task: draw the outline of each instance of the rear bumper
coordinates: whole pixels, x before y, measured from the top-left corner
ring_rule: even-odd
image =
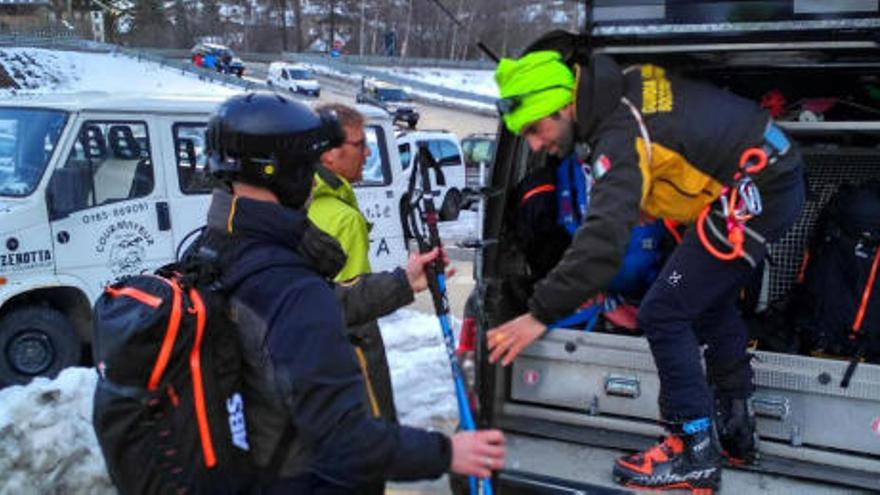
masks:
[[[576,483],[560,479],[522,471],[510,470],[503,470],[497,474],[495,486],[499,495],[576,495],[620,495],[631,494],[631,491],[584,483]]]

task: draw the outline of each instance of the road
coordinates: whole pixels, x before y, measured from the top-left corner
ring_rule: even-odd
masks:
[[[418,106],[421,114],[418,129],[443,129],[455,133],[459,138],[463,138],[472,133],[497,132],[498,118],[484,116],[458,109],[449,108],[434,104],[419,102]],[[321,86],[321,97],[317,99],[310,98],[310,100],[322,103],[340,103],[354,105],[356,93],[358,89],[357,84],[323,76],[317,76]],[[265,82],[268,68],[267,64],[247,62],[245,78],[261,83]]]

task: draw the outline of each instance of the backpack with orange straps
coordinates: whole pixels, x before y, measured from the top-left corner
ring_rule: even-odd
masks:
[[[250,462],[245,413],[245,395],[242,380],[242,358],[234,325],[227,316],[227,297],[211,283],[217,274],[210,264],[191,263],[166,266],[154,273],[129,277],[108,287],[95,305],[93,353],[99,376],[94,398],[93,425],[113,482],[122,494],[238,493],[253,484],[255,472]]]

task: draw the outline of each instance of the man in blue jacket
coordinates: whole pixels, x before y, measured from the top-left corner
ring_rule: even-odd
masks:
[[[412,480],[438,477],[445,472],[486,477],[504,465],[503,435],[498,431],[462,432],[451,437],[370,418],[364,404],[364,383],[351,347],[346,338],[343,314],[330,280],[345,260],[337,243],[310,223],[304,209],[312,187],[313,166],[320,153],[339,144],[342,132],[332,115],[319,116],[301,104],[276,94],[236,95],[222,104],[209,124],[207,134],[210,171],[229,187],[216,190],[208,213],[208,228],[202,244],[216,248],[223,266],[222,285],[232,288],[230,300],[245,357],[244,378],[248,386],[245,404],[251,455],[257,466],[269,472],[261,493],[359,493],[360,488],[384,480]]]

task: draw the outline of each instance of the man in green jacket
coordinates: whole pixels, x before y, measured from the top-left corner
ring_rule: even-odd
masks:
[[[365,161],[371,155],[364,131],[364,117],[353,108],[338,104],[322,105],[317,110],[335,112],[344,130],[345,138],[342,145],[326,152],[321,157],[321,164],[325,170],[316,174],[308,216],[314,223],[340,243],[347,257],[345,265],[336,277],[336,281],[346,281],[371,271],[368,255],[369,243],[369,224],[360,210],[351,184],[361,180]]]
[[[385,349],[376,318],[413,302],[414,293],[425,289],[426,283],[419,276],[422,265],[437,256],[437,252],[413,257],[404,269],[372,274],[368,257],[369,239],[369,224],[360,210],[351,184],[361,180],[364,164],[370,152],[364,131],[364,117],[353,108],[338,104],[322,105],[316,110],[335,112],[345,134],[344,144],[321,155],[321,167],[316,175],[308,217],[315,225],[338,241],[348,258],[335,279],[341,289],[336,292],[343,301],[350,340],[353,344],[367,384],[368,405],[373,415],[393,421],[397,419]]]

